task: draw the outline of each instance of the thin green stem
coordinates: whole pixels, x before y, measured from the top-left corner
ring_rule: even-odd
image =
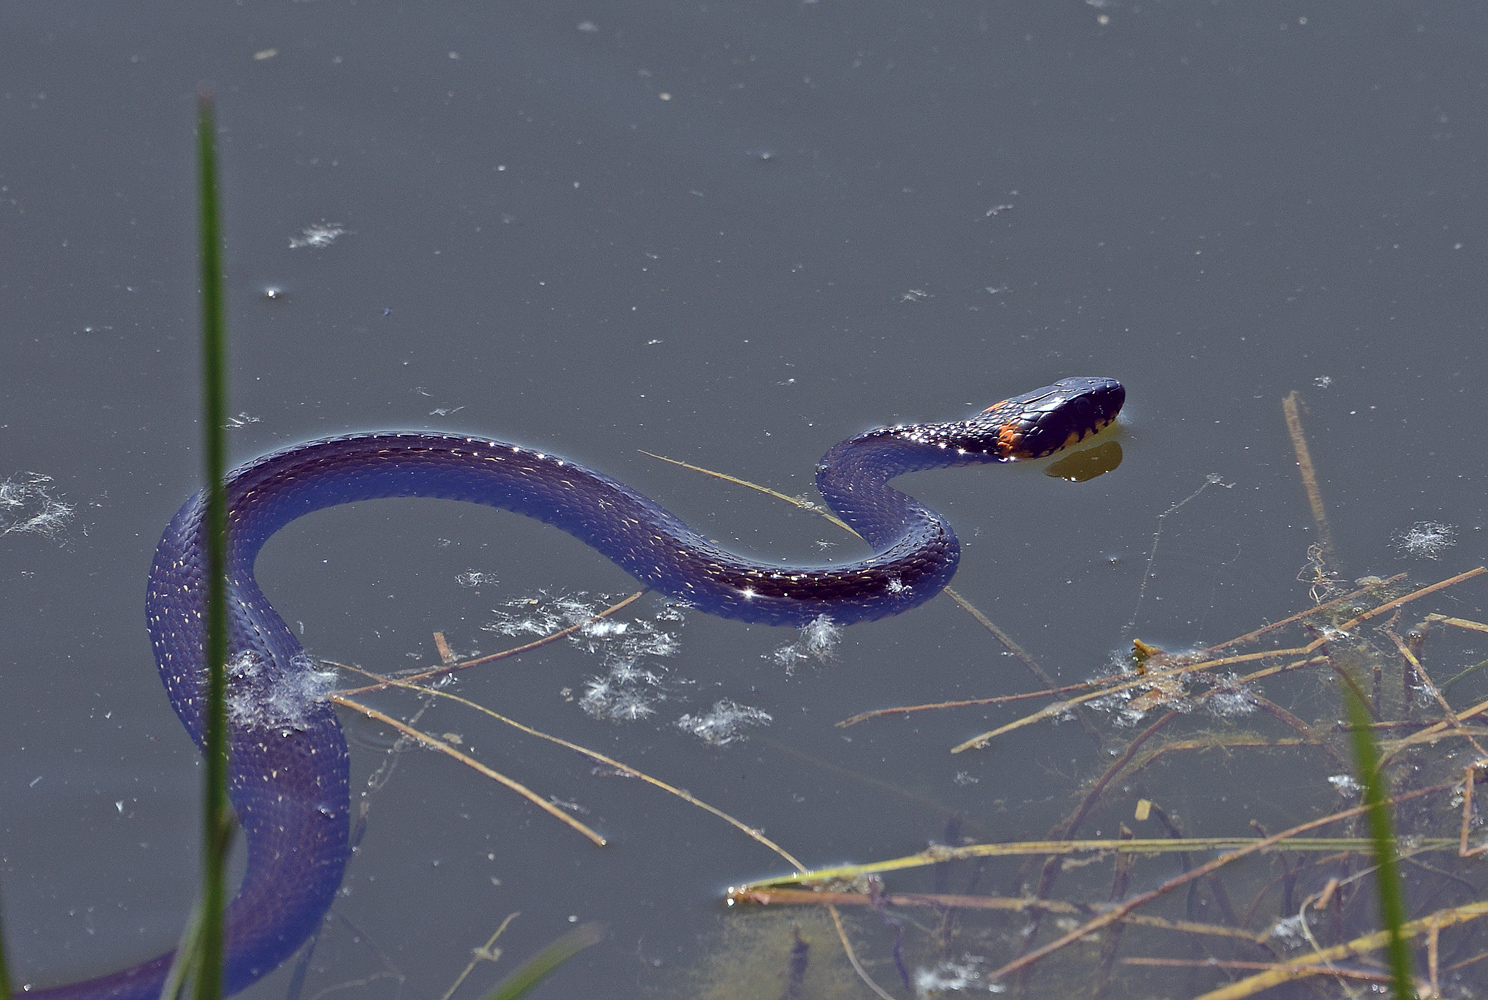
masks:
[[[225,698],[227,646],[227,614],[225,581],[227,520],[224,481],[226,470],[226,358],[223,275],[215,154],[215,114],[213,93],[203,87],[198,99],[199,203],[202,316],[202,408],[204,471],[207,499],[204,532],[207,553],[205,647],[208,681],[204,752],[206,758],[203,819],[204,877],[195,997],[199,1000],[217,1000],[221,997],[224,941],[223,919],[226,902],[226,872],[233,820],[227,794],[228,735]]]
[[[3,933],[0,933],[0,1000],[11,1000],[12,994],[10,982],[3,944]]]
[[[1378,755],[1370,726],[1371,719],[1364,696],[1352,679],[1345,676],[1343,696],[1351,726],[1354,754],[1376,860],[1378,893],[1382,923],[1389,934],[1387,949],[1395,996],[1399,1000],[1412,1000],[1415,995],[1412,985],[1410,950],[1402,931],[1406,918],[1396,853],[1391,814],[1387,802],[1390,797],[1386,777],[1380,772]]]
[[[201,910],[199,905],[194,907],[177,945],[174,958],[159,996],[159,1000],[180,1000],[189,984],[186,979],[199,963],[201,920]]]

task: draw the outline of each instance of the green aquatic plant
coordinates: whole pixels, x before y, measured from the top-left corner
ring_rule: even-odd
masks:
[[[226,441],[227,407],[226,344],[223,277],[215,147],[215,110],[213,93],[204,87],[198,97],[198,172],[202,341],[202,413],[204,469],[207,497],[207,578],[205,647],[208,681],[204,754],[206,758],[203,819],[203,883],[196,959],[195,994],[198,1000],[216,1000],[221,996],[228,854],[235,824],[227,792],[228,741],[226,699],[227,619],[226,584],[227,511],[224,482],[227,470]]]
[[[0,1000],[11,1000],[11,989],[3,942],[3,927],[0,927]]]
[[[1379,905],[1383,927],[1390,934],[1387,951],[1396,1000],[1410,1000],[1415,996],[1411,985],[1410,950],[1402,930],[1406,917],[1397,858],[1398,852],[1390,811],[1388,780],[1381,771],[1378,752],[1371,730],[1371,718],[1363,693],[1352,678],[1344,674],[1343,697],[1350,725],[1356,766],[1376,861]]]
[[[560,937],[527,961],[510,975],[492,992],[484,1000],[516,1000],[527,993],[559,966],[581,951],[602,940],[607,934],[607,927],[601,923],[587,923],[576,928]]]
[[[176,996],[188,975],[194,979],[195,1000],[221,1000],[224,950],[224,917],[227,901],[227,868],[235,821],[228,794],[228,729],[226,699],[226,664],[228,649],[226,576],[227,515],[225,482],[228,468],[227,344],[221,230],[215,145],[215,98],[205,86],[198,94],[198,215],[200,242],[202,422],[207,535],[206,652],[208,683],[204,754],[206,763],[203,797],[203,882],[201,900],[182,939],[165,993]],[[517,1000],[568,959],[604,937],[604,925],[587,924],[564,935],[515,970],[486,1000]],[[0,954],[0,982],[5,985],[0,1000],[10,1000]]]

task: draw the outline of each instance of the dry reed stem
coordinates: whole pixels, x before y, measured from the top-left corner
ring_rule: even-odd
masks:
[[[1133,775],[1163,756],[1175,752],[1220,750],[1227,751],[1242,749],[1277,748],[1290,748],[1317,745],[1301,739],[1289,738],[1273,740],[1248,735],[1237,739],[1216,738],[1199,740],[1180,740],[1164,744],[1139,757],[1124,776]]]
[[[1488,952],[1482,952],[1477,955],[1465,960],[1457,962],[1443,969],[1444,972],[1451,972],[1456,971],[1481,961],[1488,960]]]
[[[331,702],[349,708],[395,729],[419,743],[443,753],[516,792],[585,836],[598,846],[605,846],[607,841],[592,829],[567,814],[560,808],[523,785],[454,748],[447,743],[420,731],[384,713],[333,692],[326,697]]]
[[[1425,620],[1429,622],[1438,622],[1469,630],[1481,632],[1488,632],[1488,624],[1434,613],[1426,616]]]
[[[1428,961],[1428,979],[1430,986],[1429,997],[1440,997],[1439,978],[1439,942],[1440,926],[1434,925],[1429,928],[1427,941]]]
[[[1298,833],[1360,814],[1361,806],[1314,820],[1276,835],[1261,837],[1231,837],[1062,840],[977,844],[952,847],[936,844],[916,854],[861,864],[809,870],[761,879],[728,888],[730,898],[751,892],[805,886],[825,882],[848,882],[866,876],[976,858],[1123,853],[1156,854],[1221,850],[1234,852],[1212,862],[1216,867],[1250,854],[1270,850],[1306,852],[1363,852],[1371,850],[1374,841],[1368,838],[1302,838]],[[1456,851],[1458,840],[1454,837],[1412,839],[1413,852]],[[1390,801],[1399,802],[1451,787],[1447,783],[1409,792]]]
[[[1398,752],[1411,746],[1426,743],[1434,743],[1451,734],[1452,724],[1449,720],[1441,720],[1399,740],[1381,741],[1382,763]],[[1463,721],[1488,711],[1488,699],[1456,715],[1459,726]]]
[[[1393,629],[1386,628],[1385,633],[1392,641],[1401,655],[1411,666],[1442,709],[1445,719],[1453,729],[1463,735],[1478,753],[1480,759],[1488,759],[1488,754],[1463,725],[1461,720],[1451,707],[1429,676],[1424,666]]]
[[[1309,955],[1306,964],[1284,964],[1202,995],[1194,1000],[1239,1000],[1281,983],[1332,972],[1327,966],[1318,964],[1369,953],[1385,947],[1390,939],[1390,930],[1382,930]],[[1488,914],[1488,901],[1481,901],[1437,912],[1402,925],[1399,931],[1403,937],[1414,937],[1425,931],[1437,930],[1474,920]]]
[[[1152,890],[1131,898],[1114,909],[1092,920],[1057,940],[1032,951],[1006,964],[986,978],[995,981],[1027,967],[1050,954],[1110,924],[1143,905],[1239,859],[1273,847],[1283,842],[1289,842],[1282,849],[1296,849],[1296,835],[1328,824],[1363,814],[1371,805],[1362,805],[1307,822],[1254,842],[1247,846],[1224,855],[1166,882]],[[1387,801],[1391,805],[1450,788],[1449,784],[1439,784],[1401,794]]]
[[[828,910],[846,954],[855,972],[864,983],[882,1000],[896,1000],[893,996],[880,987],[861,963],[852,946],[839,911],[836,906],[829,905]]]
[[[958,744],[951,752],[958,753],[971,749],[982,749],[994,738],[1046,718],[1055,717],[1077,705],[1135,688],[1158,688],[1165,682],[1182,676],[1240,663],[1311,653],[1321,642],[1309,646],[1239,655],[1160,669],[1148,669],[1144,674],[1124,674],[1096,680],[1078,686],[1087,688],[1102,685],[1099,689],[1047,706],[1034,713]],[[1242,684],[1324,661],[1327,657],[1317,656],[1257,671],[1240,678],[1237,683]]]
[[[1473,807],[1472,803],[1476,778],[1474,772],[1478,769],[1484,767],[1486,762],[1480,760],[1468,765],[1464,770],[1463,789],[1463,799],[1461,815],[1459,848],[1458,852],[1460,857],[1467,858],[1488,852],[1488,841],[1470,850],[1467,844],[1473,816]]]
[[[1361,623],[1435,592],[1452,586],[1488,572],[1488,567],[1480,566],[1426,586],[1403,596],[1386,602],[1343,623],[1335,628],[1335,632],[1344,632]],[[1323,637],[1313,643],[1311,648],[1316,648],[1328,639]]]
[[[951,894],[883,893],[876,899],[890,906],[908,908],[965,909],[986,911],[1021,912],[1040,910],[1058,914],[1087,916],[1100,911],[1100,906],[1026,897],[992,897]],[[730,902],[763,905],[821,905],[874,906],[875,897],[867,893],[843,892],[820,892],[807,889],[774,889],[743,892],[730,896]],[[1267,935],[1257,935],[1238,928],[1185,920],[1172,920],[1139,914],[1128,914],[1122,921],[1133,925],[1200,935],[1233,938],[1259,944]]]
[[[1049,837],[1065,841],[1071,840],[1094,807],[1103,791],[1132,758],[1143,744],[1178,716],[1177,711],[1170,711],[1148,727],[1130,743],[1123,754],[1114,761],[1094,784],[1068,819],[1050,830]],[[1058,855],[1049,855],[1044,861],[1034,895],[1041,900],[1049,897],[1062,868]],[[1032,947],[1042,924],[1042,911],[1034,911],[1020,939],[1020,950],[1026,950]],[[1122,842],[1130,842],[1132,838],[1124,837]],[[1118,854],[1118,871],[1120,858]]]
[[[865,720],[885,715],[951,708],[996,705],[1059,695],[1077,691],[1095,691],[1083,701],[1094,699],[1132,687],[1148,685],[1179,675],[1247,662],[1306,653],[1310,647],[1293,647],[1188,663],[1164,670],[1149,670],[1145,675],[1118,674],[1031,692],[876,709],[854,715],[834,724],[844,728]],[[1323,661],[1320,657],[1250,675],[1257,678]],[[1264,629],[1207,649],[1203,653],[1223,648],[1262,634]],[[1052,710],[1062,710],[1075,702],[1067,701],[1048,706],[1042,712],[1047,715]],[[1324,605],[1276,624],[1281,625],[1315,613],[1329,605]],[[1018,721],[1012,728],[1018,728],[1044,716],[1038,713]],[[1008,730],[1002,729],[984,736],[988,739]],[[1365,592],[1361,590],[1337,600],[1341,601]]]
[[[473,971],[480,961],[498,961],[502,950],[494,948],[495,943],[514,919],[520,915],[520,911],[515,911],[508,915],[489,938],[484,946],[474,949],[470,961],[441,998],[441,1000],[449,1000]]]
[[[1283,399],[1282,404],[1286,423],[1296,457],[1300,475],[1307,495],[1317,533],[1320,556],[1319,562],[1324,568],[1337,566],[1330,528],[1320,490],[1301,423],[1298,401],[1300,395],[1294,390]]]
[[[1238,683],[1243,684],[1323,661],[1327,658],[1310,656],[1336,636],[1366,621],[1438,591],[1488,572],[1488,567],[1480,566],[1383,603],[1329,630],[1304,646],[1226,657],[1159,670],[1149,670],[1143,675],[1117,675],[1106,679],[1120,682],[1048,706],[1020,719],[967,740],[952,749],[952,753],[984,748],[995,737],[1057,715],[1076,705],[1136,687],[1151,687],[1169,678],[1240,663],[1289,656],[1307,656],[1311,658],[1253,672],[1240,678]],[[1104,683],[1099,680],[1087,683],[1092,685]]]
[[[403,676],[399,680],[406,682],[424,681],[441,677],[493,661],[514,657],[552,643],[616,613],[629,606],[645,594],[644,590],[633,594],[582,621],[523,645],[478,657]],[[393,682],[381,675],[371,674],[382,681],[378,684],[342,691],[343,695],[356,695],[385,689]]]
[[[1078,830],[1093,809],[1104,790],[1133,758],[1139,748],[1180,715],[1177,711],[1169,711],[1132,740],[1124,752],[1114,761],[1094,784],[1070,818],[1058,827],[1060,840],[1068,840]]]
[[[944,592],[956,603],[1001,642],[1015,658],[1019,659],[1034,675],[1052,688],[1056,683],[1051,679],[1039,664],[1006,633],[987,618],[985,614],[950,587],[945,587]]]
[[[1134,820],[1144,823],[1154,816],[1172,839],[1182,839],[1184,835],[1177,816],[1171,816],[1157,803],[1144,799],[1139,799],[1134,814]],[[1222,878],[1215,873],[1205,880],[1226,924],[1232,927],[1243,927],[1246,922],[1238,920]],[[1188,852],[1180,852],[1179,859],[1185,872],[1192,866]],[[1190,901],[1199,888],[1196,883],[1190,887]]]
[[[882,716],[923,711],[1004,704],[1013,702],[1053,696],[1071,691],[1088,690],[1095,682],[1086,681],[1039,691],[971,699],[954,700],[905,706],[898,706],[862,712],[839,721],[833,725],[839,728],[846,728],[863,721]]]
[[[1103,1000],[1109,988],[1111,976],[1125,927],[1126,921],[1119,921],[1104,930],[1098,961],[1095,984],[1091,992],[1092,1000]],[[1136,856],[1127,854],[1117,856],[1114,868],[1110,901],[1116,904],[1126,896],[1135,867]],[[1134,837],[1133,832],[1123,823],[1120,828],[1121,839],[1129,840]]]
[[[944,593],[998,639],[1011,654],[1024,664],[1026,668],[1048,687],[1056,687],[1056,682],[1041,666],[1008,635],[988,618],[985,614],[950,587],[946,585]],[[1098,729],[1084,709],[1075,709],[1075,715],[1082,728],[1099,746],[1104,741]]]
[[[757,829],[753,828],[687,792],[605,755],[515,721],[468,699],[413,683],[414,679],[438,674],[443,671],[433,671],[410,678],[390,678],[344,664],[333,665],[377,679],[378,683],[356,691],[382,690],[392,686],[448,699],[472,708],[522,731],[565,747],[664,790],[721,819],[773,851],[801,871],[806,871],[804,864]],[[531,791],[438,740],[411,728],[382,713],[334,693],[329,699],[390,725],[418,741],[447,753],[463,763],[519,792],[537,805],[589,836],[602,847],[606,842],[595,833]],[[845,953],[858,976],[881,1000],[895,1000],[879,986],[859,960],[836,907],[829,905],[828,909]],[[605,612],[609,615],[642,595],[638,593]],[[530,644],[502,655],[508,655],[530,648]]]
[[[1344,979],[1372,982],[1388,983],[1393,981],[1388,974],[1356,969],[1341,969],[1331,966],[1282,965],[1275,963],[1235,960],[1203,959],[1199,960],[1138,957],[1130,957],[1121,960],[1124,965],[1189,968],[1210,968],[1240,970],[1252,969],[1273,970],[1284,968],[1290,971],[1302,972],[1308,975],[1326,975]]]
[[[823,506],[801,497],[793,497],[762,485],[727,474],[650,452],[643,449],[637,449],[640,453],[667,463],[741,486],[761,492],[799,508],[819,515],[856,537],[860,537],[849,525]]]
[[[1125,674],[1106,679],[1121,681],[1060,702],[1053,703],[1031,714],[992,730],[966,740],[952,748],[951,753],[956,754],[973,749],[984,749],[992,739],[1044,719],[1058,716],[1080,704],[1136,688],[1158,688],[1166,681],[1221,665],[1270,658],[1276,655],[1286,655],[1296,651],[1287,650],[1270,653],[1251,654],[1157,670],[1149,669],[1144,674]],[[1103,682],[1088,682],[1087,687]]]
[[[1342,595],[1329,601],[1297,613],[1248,633],[1207,648],[1203,653],[1208,654],[1233,646],[1256,640],[1267,633],[1325,612],[1339,605],[1367,594],[1377,592],[1382,588],[1404,579],[1409,574],[1402,572],[1390,577],[1371,582],[1350,593]]]
[[[601,753],[533,728],[503,715],[475,702],[449,692],[431,689],[399,679],[382,677],[380,687],[387,686],[401,688],[446,699],[468,707],[528,734],[569,749],[661,789],[719,818],[777,854],[799,870],[805,871],[806,867],[788,851],[765,836],[759,829],[748,826],[730,815],[697,798],[688,792]],[[337,664],[342,667],[372,677],[380,676],[362,669]]]
[[[1332,759],[1334,763],[1345,771],[1349,770],[1349,764],[1330,742],[1323,739],[1312,726],[1281,706],[1258,694],[1249,693],[1250,700],[1267,713],[1278,719],[1301,736],[1303,744],[1320,746]]]

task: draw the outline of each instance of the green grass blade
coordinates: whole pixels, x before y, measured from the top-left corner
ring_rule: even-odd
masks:
[[[1345,677],[1343,696],[1351,727],[1355,762],[1363,792],[1363,802],[1369,807],[1366,813],[1376,856],[1378,892],[1382,923],[1389,933],[1388,956],[1396,1000],[1412,1000],[1415,995],[1412,985],[1410,950],[1400,930],[1405,922],[1405,910],[1398,868],[1390,809],[1386,804],[1389,797],[1387,780],[1378,768],[1378,756],[1371,729],[1371,719],[1363,695],[1349,678]]]
[[[521,966],[509,976],[491,993],[483,1000],[513,1000],[524,995],[560,965],[584,949],[603,940],[607,933],[607,926],[601,923],[587,923],[576,928],[559,938]]]
[[[205,647],[208,681],[204,752],[206,760],[203,816],[204,877],[199,938],[200,956],[195,985],[196,1000],[217,1000],[221,997],[223,954],[223,918],[226,902],[226,869],[233,822],[227,795],[228,738],[225,699],[225,665],[227,653],[226,562],[226,502],[223,482],[226,471],[226,347],[222,253],[217,191],[214,96],[203,87],[198,100],[199,207],[202,314],[202,412],[204,471],[207,495],[206,525],[207,575]]]
[[[159,996],[159,1000],[178,1000],[182,997],[193,970],[199,966],[199,949],[201,922],[201,912],[198,906],[193,908],[192,912],[175,950],[174,957]]]
[[[3,929],[0,929],[0,1000],[11,1000],[12,994],[10,982],[3,944]]]

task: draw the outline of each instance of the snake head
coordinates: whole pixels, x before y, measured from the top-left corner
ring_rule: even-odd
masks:
[[[1069,377],[1039,389],[1003,400],[986,409],[973,420],[982,434],[995,438],[995,452],[1004,459],[1032,459],[1041,458],[1086,439],[1107,427],[1115,420],[1125,400],[1125,389],[1119,381],[1101,377]]]

